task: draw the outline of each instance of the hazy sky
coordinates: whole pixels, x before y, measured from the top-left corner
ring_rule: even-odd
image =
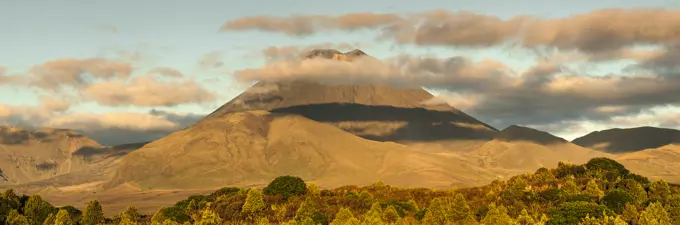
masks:
[[[390,62],[391,68],[407,66],[413,74],[392,72],[408,80],[420,74],[438,74],[438,79],[417,79],[421,85],[440,95],[441,99],[500,129],[512,124],[526,125],[548,131],[571,140],[593,130],[647,125],[680,128],[680,117],[675,108],[680,98],[678,67],[668,66],[678,59],[677,45],[680,38],[680,0],[638,0],[563,1],[541,0],[492,1],[488,0],[436,1],[353,0],[333,1],[291,0],[252,0],[248,1],[188,0],[99,1],[85,0],[54,1],[0,0],[0,124],[73,128],[81,130],[106,144],[153,139],[184,126],[209,113],[244,90],[245,85],[233,79],[237,77],[250,81],[275,76],[267,69],[295,69],[299,62],[288,62],[291,55],[321,44],[345,51],[360,48],[372,56]],[[362,68],[357,80],[386,81],[372,77],[372,71]],[[290,76],[317,76],[310,70],[286,72]],[[417,30],[419,24],[410,23],[415,18],[428,22]],[[510,47],[507,43],[520,38],[524,43]],[[401,17],[397,21],[387,15]]]

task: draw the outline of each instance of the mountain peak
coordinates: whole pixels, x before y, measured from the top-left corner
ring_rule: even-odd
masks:
[[[368,56],[366,53],[361,50],[357,49],[355,49],[351,51],[343,53],[335,49],[314,49],[305,55],[305,58],[309,59],[316,58],[321,58],[341,60],[346,61],[350,61],[355,58],[364,56]]]
[[[567,143],[568,141],[553,135],[547,132],[542,131],[535,129],[516,125],[512,125],[495,134],[494,139],[504,141],[528,141],[546,145],[549,144]]]

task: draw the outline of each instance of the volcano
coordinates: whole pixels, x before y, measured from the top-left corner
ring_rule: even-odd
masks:
[[[308,80],[289,80],[285,81],[260,81],[194,125],[153,142],[125,156],[121,161],[115,177],[108,185],[113,186],[128,182],[142,187],[157,188],[202,188],[211,187],[261,185],[280,175],[295,175],[327,187],[351,184],[366,184],[381,180],[387,183],[404,186],[416,185],[429,187],[468,186],[496,178],[493,174],[453,155],[429,153],[409,148],[401,143],[447,140],[491,140],[498,130],[446,104],[434,105],[425,104],[433,95],[421,88],[403,88],[374,84],[334,84]],[[343,53],[335,50],[318,49],[307,54],[308,58],[320,57],[350,61],[358,57],[371,57],[359,50]]]

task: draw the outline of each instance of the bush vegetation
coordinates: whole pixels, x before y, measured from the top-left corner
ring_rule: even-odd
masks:
[[[525,225],[529,224],[564,225],[578,224],[589,225],[621,225],[628,224],[651,225],[671,225],[680,224],[680,189],[661,180],[653,181],[630,172],[617,162],[606,158],[596,158],[583,165],[559,164],[557,168],[551,169],[542,168],[532,174],[519,175],[504,181],[496,181],[481,187],[441,190],[422,188],[403,188],[393,187],[380,182],[365,187],[345,186],[329,190],[320,188],[312,183],[306,184],[299,178],[291,176],[278,177],[262,190],[229,187],[220,189],[208,195],[195,195],[172,206],[161,208],[153,215],[141,215],[133,206],[111,218],[105,218],[100,205],[96,200],[89,202],[83,212],[72,206],[55,207],[38,196],[19,196],[11,190],[5,191],[0,199],[0,224],[22,225],[57,224],[163,224],[197,224],[210,225],[225,224],[352,225],[411,224],[452,224]]]

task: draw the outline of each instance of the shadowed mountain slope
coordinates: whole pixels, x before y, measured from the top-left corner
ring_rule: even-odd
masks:
[[[638,128],[618,129],[612,129],[600,131],[596,131],[575,139],[571,142],[584,147],[612,153],[622,153],[638,151],[646,149],[657,148],[670,144],[676,143],[680,143],[680,131],[678,130],[652,127],[636,127]]]
[[[427,105],[422,103],[434,97],[430,93],[422,89],[397,88],[388,86],[364,84],[360,85],[336,84],[326,84],[310,81],[297,80],[272,83],[261,81],[245,92],[210,114],[207,118],[218,117],[229,113],[253,110],[263,110],[275,112],[301,115],[317,121],[331,123],[351,133],[374,140],[387,141],[439,140],[452,139],[491,139],[496,129],[479,121],[468,115],[446,104],[438,105]]]
[[[263,111],[233,113],[220,117],[208,118],[191,127],[171,134],[125,156],[119,165],[114,178],[106,186],[111,187],[128,182],[144,188],[196,188],[263,185],[279,175],[296,175],[325,187],[334,187],[351,184],[364,185],[380,180],[390,184],[405,186],[445,187],[450,185],[469,186],[496,178],[493,174],[454,156],[430,154],[412,150],[400,144],[371,141],[361,138],[330,125],[314,121],[297,115],[273,114]]]
[[[531,128],[514,125],[512,125],[499,132],[494,135],[494,139],[502,141],[523,141],[532,142],[543,145],[558,144],[568,143],[566,140],[553,135],[547,132],[541,131]]]

